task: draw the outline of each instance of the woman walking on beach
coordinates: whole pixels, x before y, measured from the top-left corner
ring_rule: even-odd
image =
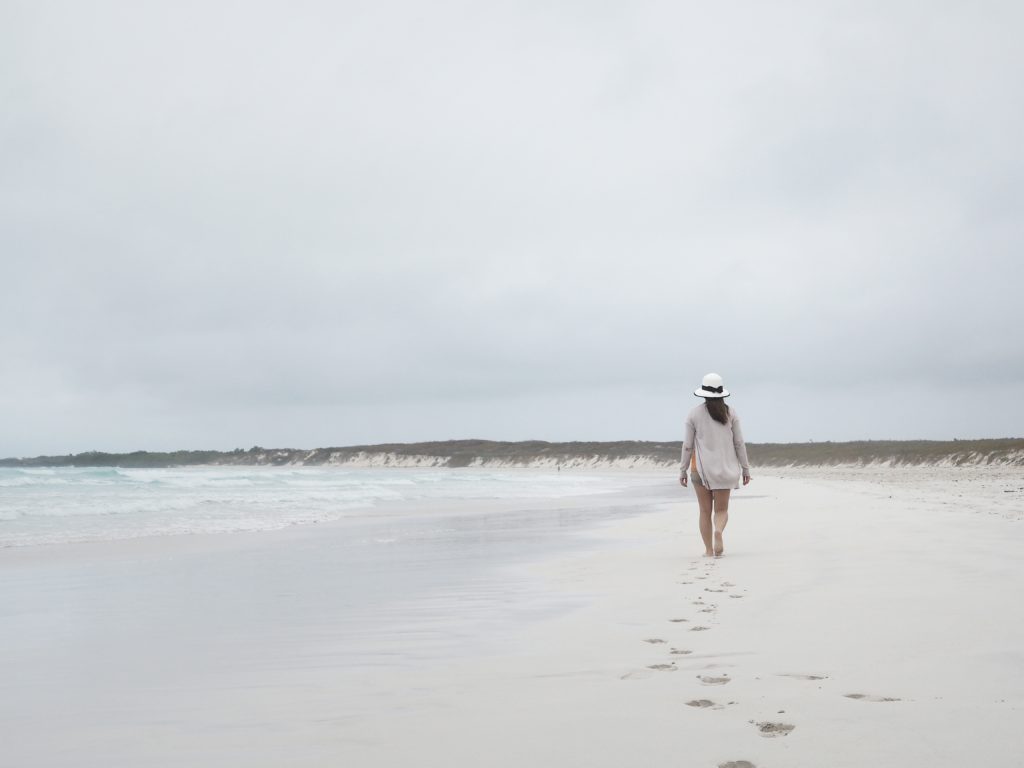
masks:
[[[688,484],[687,469],[691,469],[691,476],[698,499],[700,512],[699,527],[705,547],[705,556],[720,556],[724,553],[723,532],[728,520],[728,508],[731,489],[739,487],[741,476],[743,485],[750,483],[750,468],[738,416],[725,402],[730,393],[724,388],[721,377],[713,372],[703,377],[702,387],[694,391],[694,396],[703,397],[705,402],[691,410],[687,417],[681,458],[680,481],[685,488]]]

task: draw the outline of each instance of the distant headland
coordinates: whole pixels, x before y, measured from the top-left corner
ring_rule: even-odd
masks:
[[[0,467],[116,467],[131,468],[218,465],[393,467],[572,468],[660,468],[676,466],[680,452],[680,442],[621,441],[613,442],[560,442],[532,441],[510,442],[471,439],[434,442],[401,443],[308,449],[255,447],[230,451],[192,450],[157,452],[108,453],[93,451],[68,455],[0,459]],[[922,465],[945,466],[980,465],[1024,466],[1024,438],[938,441],[878,441],[778,443],[747,443],[752,467],[879,465]]]

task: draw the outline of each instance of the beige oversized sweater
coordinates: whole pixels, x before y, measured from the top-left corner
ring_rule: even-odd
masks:
[[[695,453],[697,471],[706,487],[713,490],[739,488],[741,476],[749,476],[750,472],[746,449],[736,411],[730,407],[728,424],[721,424],[712,418],[705,404],[700,404],[691,410],[687,417],[681,460],[681,475],[687,471],[690,463],[691,453]]]

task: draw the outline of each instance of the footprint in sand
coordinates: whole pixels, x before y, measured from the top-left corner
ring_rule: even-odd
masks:
[[[732,587],[736,585],[730,582],[723,582],[722,585],[724,587]]]
[[[689,630],[694,632],[699,631],[705,631],[709,629],[709,627],[703,626],[694,626]]]
[[[828,679],[827,675],[806,674],[798,673],[781,673],[780,676],[809,681],[818,681]]]
[[[661,644],[667,642],[663,639],[657,638],[649,638],[642,641],[644,642],[654,644]]]
[[[620,679],[624,680],[637,679],[642,679],[650,677],[652,673],[646,670],[638,670],[629,672],[620,676]]]
[[[858,693],[853,693],[851,694],[845,694],[844,696],[851,699],[868,701],[873,702],[898,702],[903,700],[895,697],[881,697]]]
[[[740,598],[744,597],[744,595],[732,594],[730,594],[729,597],[732,598]]]
[[[653,670],[662,671],[677,671],[677,669],[673,663],[668,664],[658,664],[650,665],[646,668]]]
[[[690,701],[685,704],[688,706],[698,708],[711,708],[716,706],[714,702],[710,700],[706,699],[696,699]]]
[[[707,685],[723,685],[728,683],[732,679],[727,676],[716,677],[710,676],[697,676],[701,683]]]
[[[668,620],[671,622],[674,623],[688,622],[689,620],[685,618],[676,618]]]
[[[704,588],[704,591],[716,593],[722,593],[727,591],[726,589],[714,588]]]
[[[719,764],[717,768],[756,768],[755,764],[745,760],[740,760],[738,761],[731,761]]]
[[[764,721],[755,724],[761,735],[767,737],[776,737],[785,736],[794,730],[795,726],[790,724]]]
[[[674,648],[669,652],[673,655],[687,655],[692,653],[692,650],[678,649]]]
[[[711,606],[711,607],[702,608],[697,612],[706,613],[713,613],[717,610],[715,606]]]

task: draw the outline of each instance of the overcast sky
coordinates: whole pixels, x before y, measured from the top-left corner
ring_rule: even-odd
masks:
[[[1021,318],[1024,236],[1024,6],[1018,2],[668,2],[373,0],[362,2],[5,2],[0,5],[0,319],[3,329],[0,456],[111,450],[329,445],[474,437],[497,439],[678,439],[704,372],[722,374],[750,441],[1024,436],[1024,335]]]

